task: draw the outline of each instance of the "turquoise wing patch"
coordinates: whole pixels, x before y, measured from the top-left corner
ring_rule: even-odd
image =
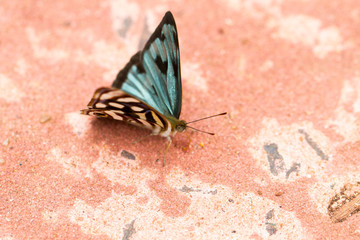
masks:
[[[158,26],[145,45],[144,49],[135,54],[130,60],[128,64],[118,74],[111,87],[120,89],[146,103],[162,114],[179,118],[181,112],[182,92],[180,66],[180,59],[178,37],[175,21],[171,12],[167,12]]]

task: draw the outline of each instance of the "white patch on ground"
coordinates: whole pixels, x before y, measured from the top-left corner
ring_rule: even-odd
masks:
[[[197,90],[200,90],[206,93],[208,88],[207,83],[207,79],[203,77],[203,73],[200,66],[198,64],[189,62],[184,62],[181,69],[182,77],[183,80],[186,81],[186,85],[188,85]]]
[[[234,10],[241,11],[244,13],[249,14],[255,17],[262,15],[271,13],[278,12],[280,7],[283,0],[245,0],[241,1],[237,0],[222,0],[220,1],[227,5],[230,9]]]
[[[269,70],[273,69],[274,65],[273,61],[269,60],[267,60],[260,66],[259,71],[264,72],[265,72]]]
[[[360,94],[360,82],[358,84],[358,82],[360,79],[354,79],[354,81],[345,80],[343,83],[344,84],[341,92],[341,95],[339,103],[341,105],[350,103],[355,100],[357,96],[357,92],[359,92]],[[358,85],[359,85],[359,86],[355,86]],[[360,100],[360,95],[359,98]]]
[[[136,197],[133,196],[117,194],[113,193],[112,196],[107,199],[101,204],[95,208],[88,205],[85,201],[78,199],[75,203],[72,210],[69,211],[69,215],[70,221],[74,224],[78,224],[84,233],[94,235],[106,235],[111,239],[123,239],[124,231],[125,226],[135,220],[134,226],[136,233],[130,238],[133,240],[138,239],[153,239],[150,237],[156,231],[159,235],[159,237],[154,239],[161,239],[160,236],[165,234],[159,230],[163,224],[163,214],[158,208],[160,203],[160,199],[157,199],[156,196],[152,196],[146,204],[138,204],[136,201]]]
[[[220,0],[230,8],[257,20],[266,20],[268,28],[275,30],[273,37],[287,40],[295,44],[301,44],[312,48],[314,55],[319,58],[325,58],[329,53],[342,51],[352,46],[352,43],[344,40],[339,30],[336,26],[330,26],[324,27],[319,19],[305,15],[296,15],[284,16],[281,10],[281,5],[284,0],[246,0],[242,1],[232,0]]]
[[[242,1],[234,0],[221,0],[222,3],[226,5],[230,8],[236,10],[242,9],[241,8],[242,4],[241,6]]]
[[[26,59],[21,58],[17,60],[15,68],[15,71],[21,75],[25,75],[27,72],[27,71],[30,67],[30,65],[24,60]]]
[[[325,58],[329,53],[334,52],[340,52],[346,49],[350,46],[350,44],[345,42],[342,37],[340,33],[339,29],[334,26],[329,26],[331,27],[324,28],[320,30],[318,35],[316,44],[313,49],[314,54],[319,58]]]
[[[122,54],[124,54],[123,50],[122,50],[117,46],[109,43],[102,40],[99,40],[94,42],[93,49],[91,55],[91,60],[96,62],[99,65],[105,68],[116,68],[116,71],[118,71],[119,65],[119,63],[123,62],[122,65],[126,64],[127,60],[130,60],[131,56],[130,54],[126,57],[121,57]]]
[[[57,147],[56,147],[52,149],[47,153],[46,158],[48,161],[55,162],[59,164],[63,167],[63,171],[68,174],[72,175],[75,179],[83,179],[85,175],[86,177],[91,178],[91,169],[87,168],[82,161],[80,156],[71,156],[67,154],[61,149]]]
[[[347,111],[342,107],[340,105],[335,111],[335,119],[328,120],[327,123],[327,127],[329,127],[334,128],[334,129],[337,133],[345,138],[344,142],[355,142],[359,140],[360,138],[360,123],[356,116],[353,114]]]
[[[43,211],[42,212],[42,216],[44,221],[54,223],[54,224],[58,223],[58,213],[53,211],[45,210]]]
[[[137,193],[132,196],[113,193],[113,195],[102,203],[98,207],[94,208],[88,205],[82,200],[76,201],[74,208],[70,211],[69,215],[71,222],[78,224],[85,233],[92,234],[106,234],[112,239],[121,239],[123,234],[123,228],[128,224],[135,220],[136,235],[139,236],[139,231],[138,226],[143,227],[147,227],[149,231],[153,231],[162,224],[163,215],[159,208],[161,201],[148,186],[148,181],[154,178],[151,172],[138,166],[138,161],[130,160],[123,158],[120,153],[115,155],[110,153],[105,150],[102,150],[97,161],[92,164],[93,169],[105,176],[112,182],[127,186],[133,186],[137,188]],[[136,202],[140,198],[150,198],[147,202],[143,204]],[[143,238],[131,238],[134,239],[151,239],[146,236],[149,232],[144,232]],[[150,218],[152,222],[143,222]]]
[[[280,181],[285,183],[295,181],[300,178],[307,177],[317,177],[319,173],[323,172],[326,164],[328,160],[324,160],[324,156],[327,156],[330,161],[333,150],[331,147],[330,140],[321,132],[315,129],[311,122],[306,122],[289,125],[281,125],[274,119],[265,118],[263,121],[263,126],[257,134],[247,141],[251,144],[249,150],[255,160],[257,158],[258,163],[269,175],[274,180]],[[282,156],[275,159],[271,158],[270,154],[265,151],[265,146],[269,146],[273,146],[272,149],[275,150],[274,146],[277,146],[277,153]],[[276,167],[272,169],[270,162],[274,160]],[[319,154],[320,149],[324,155]],[[308,140],[306,140],[306,135],[308,136]],[[318,150],[314,149],[314,144],[316,144],[315,148]],[[309,138],[312,143],[309,143]]]
[[[265,17],[272,16],[277,16],[281,15],[281,5],[283,1],[284,0],[241,0],[243,1],[235,0],[218,0],[221,2],[226,5],[231,9],[236,11],[241,12],[242,15],[246,15],[255,19],[264,19]],[[229,18],[231,20],[229,17],[226,21],[227,23]]]
[[[0,74],[0,98],[2,98],[6,100],[4,101],[11,102],[16,102],[20,101],[22,97],[26,96],[25,95],[22,91],[17,88],[11,79],[6,76],[2,74]]]
[[[110,160],[110,165],[106,163],[109,159],[101,159],[105,157],[110,157],[105,155],[100,158],[96,168],[102,171],[105,176],[110,172],[110,178],[116,182],[126,183],[138,187],[138,193],[132,196],[112,193],[112,196],[96,207],[89,206],[84,200],[78,199],[68,214],[71,222],[79,225],[84,233],[99,235],[104,234],[113,239],[122,239],[127,225],[134,221],[134,232],[130,238],[134,240],[142,239],[249,239],[256,234],[267,240],[270,236],[269,228],[276,229],[276,237],[280,239],[312,239],[302,229],[300,220],[296,218],[294,213],[283,210],[279,205],[272,201],[258,196],[252,193],[234,193],[231,188],[218,185],[210,185],[197,179],[188,177],[179,170],[174,170],[167,175],[167,181],[170,186],[181,195],[188,198],[191,202],[184,216],[180,217],[172,217],[164,215],[160,209],[161,201],[154,192],[149,189],[147,183],[152,174],[146,170],[141,170],[135,165],[130,167],[125,164],[116,164],[116,159]],[[137,203],[137,197],[148,196],[148,201],[144,203]],[[123,180],[118,181],[115,174]],[[273,211],[273,216],[269,217],[270,211]]]
[[[15,239],[11,236],[5,236],[1,237],[1,240],[13,240]]]
[[[80,112],[73,112],[65,114],[65,119],[66,123],[72,126],[73,132],[77,135],[81,137],[86,133],[89,128],[91,119],[92,117],[80,114]]]
[[[122,40],[125,45],[124,48],[127,52],[126,54],[122,53],[122,56],[126,56],[126,64],[129,59],[137,52],[142,48],[141,44],[146,42],[159,23],[161,19],[161,15],[155,18],[151,10],[143,11],[139,8],[138,4],[128,0],[111,0],[110,4],[112,15],[112,21],[114,30]]]
[[[110,7],[112,15],[112,18],[113,28],[115,32],[121,31],[127,24],[132,25],[138,21],[140,10],[138,4],[131,2],[133,1],[125,0],[110,0]],[[127,34],[128,37],[131,34]],[[128,22],[130,21],[131,23]],[[130,30],[131,26],[129,29]]]
[[[295,44],[301,44],[312,48],[314,54],[319,58],[325,58],[329,53],[334,52],[338,52],[342,51],[350,46],[350,44],[344,41],[339,30],[335,26],[323,27],[321,22],[319,19],[304,15],[290,15],[292,16],[273,18],[267,23],[268,27],[276,30],[272,37],[287,40]]]
[[[105,40],[94,40],[93,43],[92,53],[86,53],[81,50],[74,51],[73,55],[76,61],[86,64],[93,63],[97,66],[104,68],[103,75],[102,77],[104,81],[104,86],[113,84],[112,83],[115,79],[118,72],[123,68],[124,68],[127,63],[130,59],[135,53],[130,51],[126,47],[122,47],[110,42],[106,42]]]
[[[353,104],[353,109],[355,113],[360,113],[360,76],[359,76],[355,78],[354,78],[352,82],[354,94],[355,96],[355,100]]]
[[[128,49],[120,48],[117,46],[101,40],[94,43],[92,52],[89,58],[97,64],[107,70],[103,74],[103,79],[107,81],[111,84],[115,80],[116,76],[120,69],[122,69],[127,63],[135,52],[128,52]]]
[[[37,32],[32,28],[29,27],[25,29],[25,31],[32,47],[34,54],[35,57],[40,58],[45,58],[49,60],[49,61],[56,62],[60,60],[65,59],[69,57],[69,53],[63,50],[64,49],[52,48],[48,48],[44,47],[42,43],[43,39],[46,39],[51,37],[51,33],[49,32]]]
[[[241,79],[245,76],[247,67],[247,62],[246,57],[242,54],[241,53],[238,59],[238,68],[239,70],[238,74],[238,78]]]
[[[355,142],[360,140],[360,119],[356,116],[360,111],[360,77],[356,77],[353,79],[344,81],[344,85],[342,89],[341,97],[339,101],[338,106],[335,110],[335,117],[327,121],[327,127],[334,128],[336,132],[345,138],[344,142]],[[347,109],[346,111],[345,105],[351,105],[353,109],[350,113]]]
[[[139,10],[138,5],[126,0],[111,0],[110,4],[112,12],[113,27],[115,31],[121,39],[121,44],[107,41],[96,36],[94,34],[91,30],[84,30],[80,33],[84,39],[89,39],[88,41],[93,43],[92,50],[90,54],[79,49],[75,50],[72,54],[73,58],[77,61],[86,64],[93,63],[104,68],[103,77],[104,81],[104,85],[111,85],[119,71],[124,68],[134,54],[140,50],[139,45],[141,41],[146,42],[161,20],[161,14],[154,14],[157,12],[165,13],[163,7],[157,7],[147,11],[145,13],[139,14]],[[124,31],[125,36],[121,33],[123,28],[127,28]]]
[[[139,168],[137,160],[130,160],[125,158],[121,156],[121,151],[117,154],[112,154],[105,150],[100,151],[98,160],[91,165],[97,171],[107,177],[111,182],[126,185],[136,186],[139,189],[145,193],[148,193],[148,189],[145,183],[153,178],[150,172],[141,168]]]

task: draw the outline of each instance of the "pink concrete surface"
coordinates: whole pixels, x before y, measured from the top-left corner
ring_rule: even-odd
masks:
[[[196,1],[65,0],[57,1],[35,0],[2,0],[0,7],[0,239],[259,239],[360,239],[360,179],[360,3],[356,0],[332,1],[230,0]],[[96,88],[110,85],[117,73],[153,31],[167,10],[171,10],[176,20],[179,34],[183,82],[183,105],[181,118],[188,121],[225,111],[230,112],[227,116],[205,120],[192,126],[216,133],[215,137],[188,130],[191,141],[189,148],[186,134],[177,134],[168,153],[165,168],[160,161],[167,140],[160,137],[150,137],[136,144],[148,131],[116,121],[96,119],[78,114],[87,104]]]

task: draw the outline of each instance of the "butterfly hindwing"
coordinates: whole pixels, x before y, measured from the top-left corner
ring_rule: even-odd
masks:
[[[107,118],[124,121],[136,125],[143,126],[154,131],[155,133],[167,128],[168,122],[155,110],[146,104],[133,97],[121,90],[112,88],[98,88],[95,92],[93,97],[89,103],[88,108],[81,111],[82,114],[90,115],[105,118]]]
[[[177,31],[174,18],[170,12],[167,12],[159,25],[149,39],[143,50],[137,53],[132,57],[127,65],[118,74],[112,86],[112,87],[120,89],[132,96],[142,101],[155,109],[160,113],[166,116],[172,116],[178,119],[181,111],[182,91],[180,69],[180,57]]]

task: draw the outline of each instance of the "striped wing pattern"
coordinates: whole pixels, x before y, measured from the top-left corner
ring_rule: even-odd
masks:
[[[90,115],[105,118],[109,118],[124,121],[134,125],[145,127],[153,131],[154,134],[158,134],[161,130],[168,129],[169,125],[168,121],[160,114],[155,110],[146,104],[121,90],[112,88],[100,88],[97,89],[88,105],[88,109],[81,110],[82,114]]]

